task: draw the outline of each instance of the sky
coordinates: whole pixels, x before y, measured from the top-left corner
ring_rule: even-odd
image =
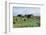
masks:
[[[38,7],[13,7],[13,16],[17,16],[19,14],[23,15],[28,14],[26,15],[30,14],[33,14],[35,16],[40,16],[40,8]]]

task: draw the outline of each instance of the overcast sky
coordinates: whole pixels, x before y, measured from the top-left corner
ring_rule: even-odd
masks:
[[[13,7],[13,16],[17,16],[19,14],[25,15],[26,14],[33,14],[35,16],[40,16],[40,8],[36,7]]]

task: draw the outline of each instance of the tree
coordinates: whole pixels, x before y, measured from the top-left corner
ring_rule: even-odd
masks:
[[[20,17],[23,15],[20,14],[16,16]]]
[[[29,18],[34,15],[30,14],[28,15],[24,15],[28,18]]]

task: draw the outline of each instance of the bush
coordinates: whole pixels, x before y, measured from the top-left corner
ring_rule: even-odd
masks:
[[[15,22],[12,23],[15,24]]]

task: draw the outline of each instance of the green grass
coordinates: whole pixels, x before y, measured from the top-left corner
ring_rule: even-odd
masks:
[[[24,18],[20,17],[13,16],[13,28],[17,28],[24,27],[40,27],[40,17],[38,16],[32,16],[32,17],[28,19],[25,17]],[[26,19],[26,21],[23,20]],[[16,19],[17,17],[17,21]],[[15,21],[15,25],[14,23]]]

